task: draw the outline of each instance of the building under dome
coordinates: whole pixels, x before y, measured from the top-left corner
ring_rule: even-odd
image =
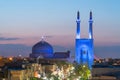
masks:
[[[52,45],[51,45],[47,42],[43,40],[41,40],[41,41],[35,44],[32,48],[32,53],[30,55],[31,58],[39,58],[37,57],[42,58],[48,59],[46,58],[53,59],[68,59],[70,56],[70,51],[64,52],[54,52]]]
[[[35,58],[37,58],[39,56],[46,58],[54,57],[53,56],[53,47],[47,42],[43,40],[35,44],[32,48],[32,54],[30,54],[30,57]]]

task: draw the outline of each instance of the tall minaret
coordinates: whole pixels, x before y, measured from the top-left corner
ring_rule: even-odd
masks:
[[[93,39],[93,28],[92,30],[93,23],[92,16],[92,12],[90,10],[90,14],[89,23],[89,39]]]
[[[76,39],[80,39],[80,19],[79,10],[77,13],[77,21],[76,19],[77,26],[77,30]]]

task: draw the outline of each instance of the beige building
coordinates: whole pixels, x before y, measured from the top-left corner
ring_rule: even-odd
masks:
[[[27,70],[11,70],[10,73],[10,78],[8,79],[13,80],[29,80],[29,72],[28,74]]]
[[[22,67],[23,68],[17,69],[18,68],[14,69],[9,69],[8,72],[8,79],[11,80],[30,80],[31,77],[35,77],[34,73],[37,69],[38,71],[38,66],[40,68],[41,65],[38,65],[37,63],[34,63],[30,64],[25,64],[27,65],[23,64]]]

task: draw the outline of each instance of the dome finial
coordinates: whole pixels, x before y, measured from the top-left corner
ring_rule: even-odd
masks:
[[[44,38],[46,37],[42,36],[41,38],[42,40],[40,41],[44,41]]]

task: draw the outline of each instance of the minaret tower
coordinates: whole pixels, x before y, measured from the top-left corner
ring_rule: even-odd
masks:
[[[93,28],[92,30],[93,23],[92,16],[92,12],[90,10],[90,14],[89,23],[89,39],[93,39]]]
[[[77,26],[77,30],[76,39],[80,39],[80,15],[78,10],[77,15],[77,21],[76,19]]]

